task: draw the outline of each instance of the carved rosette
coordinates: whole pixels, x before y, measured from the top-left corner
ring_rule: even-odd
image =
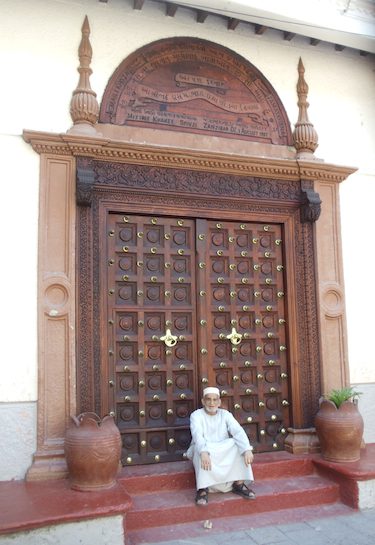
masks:
[[[95,92],[91,88],[89,79],[92,72],[90,65],[92,57],[92,49],[89,38],[90,30],[88,19],[86,15],[82,28],[82,37],[78,51],[79,53],[80,66],[77,68],[80,75],[78,86],[73,93],[70,106],[70,112],[74,125],[69,132],[77,132],[89,134],[97,133],[94,126],[97,122],[99,113],[99,107]]]
[[[299,114],[293,135],[294,145],[298,153],[299,158],[303,154],[312,155],[318,146],[318,135],[313,125],[309,120],[307,112],[309,105],[307,101],[308,87],[304,77],[305,68],[300,57],[298,67],[299,76],[297,86]]]

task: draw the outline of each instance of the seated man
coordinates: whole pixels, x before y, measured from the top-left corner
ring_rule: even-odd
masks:
[[[220,408],[221,402],[219,389],[215,387],[208,387],[203,390],[202,408],[192,412],[190,419],[190,426],[192,437],[192,442],[187,453],[188,458],[192,460],[195,469],[197,493],[195,501],[197,505],[206,505],[208,501],[208,492],[226,492],[231,491],[247,499],[255,499],[255,493],[245,485],[244,481],[253,481],[253,474],[251,466],[253,459],[252,449],[245,431],[229,411]]]

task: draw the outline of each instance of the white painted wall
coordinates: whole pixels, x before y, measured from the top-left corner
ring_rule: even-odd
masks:
[[[101,545],[124,545],[123,516],[109,516],[95,519],[63,524],[0,536],[0,545]]]
[[[298,117],[296,89],[298,58],[302,57],[306,70],[305,75],[309,88],[309,115],[319,135],[320,146],[315,154],[327,162],[359,167],[359,171],[343,183],[341,189],[344,265],[346,288],[350,372],[352,382],[369,385],[360,402],[367,412],[375,393],[375,364],[372,346],[375,300],[375,291],[371,286],[374,267],[372,207],[375,200],[375,125],[373,99],[375,92],[373,57],[363,57],[353,50],[335,51],[332,45],[322,43],[315,47],[310,46],[307,38],[297,37],[290,42],[283,40],[279,32],[269,30],[262,36],[255,35],[251,26],[241,23],[234,32],[227,30],[225,19],[210,15],[204,24],[196,24],[194,12],[180,8],[173,19],[166,17],[163,4],[146,2],[142,11],[133,10],[133,0],[111,0],[107,3],[91,0],[0,0],[0,64],[2,73],[0,131],[2,155],[2,189],[0,230],[3,264],[0,270],[0,279],[3,290],[1,304],[1,331],[2,363],[0,369],[0,404],[3,423],[12,422],[21,402],[26,402],[29,423],[34,419],[37,394],[36,291],[39,158],[22,139],[22,129],[29,129],[59,133],[68,130],[72,124],[69,112],[71,95],[78,82],[78,48],[84,16],[89,16],[93,54],[91,84],[100,101],[109,78],[123,59],[136,49],[152,41],[171,36],[195,36],[217,42],[244,56],[266,76],[279,95],[293,125]],[[19,448],[6,439],[1,455],[17,459],[12,468],[0,468],[0,479],[22,478],[30,457],[28,448],[21,457]],[[366,440],[375,441],[375,430],[372,424],[366,431]]]

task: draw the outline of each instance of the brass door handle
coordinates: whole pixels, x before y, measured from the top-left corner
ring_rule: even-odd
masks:
[[[232,330],[230,334],[225,337],[230,340],[233,345],[239,345],[242,339],[242,334],[238,333],[235,328],[236,327],[232,327]]]
[[[178,337],[172,334],[170,329],[168,328],[164,336],[160,337],[160,340],[164,342],[167,347],[172,347],[176,345],[178,340]]]

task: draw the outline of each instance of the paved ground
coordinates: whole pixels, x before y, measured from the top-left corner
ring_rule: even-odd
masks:
[[[204,537],[186,538],[169,541],[149,542],[143,545],[375,545],[375,508],[362,511],[355,511],[348,514],[335,517],[319,518],[303,522],[272,526],[266,526],[258,528],[251,528],[240,531],[215,534],[214,529],[207,529]]]

